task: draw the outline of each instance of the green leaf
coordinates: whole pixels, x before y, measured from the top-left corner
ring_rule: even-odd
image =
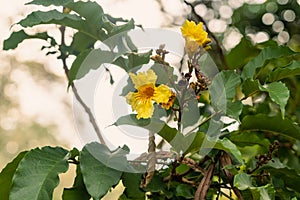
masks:
[[[241,68],[243,66],[252,58],[258,55],[260,51],[260,50],[255,47],[251,44],[251,41],[244,37],[243,37],[238,45],[231,50],[226,56],[226,60],[229,67],[231,69]]]
[[[280,82],[273,82],[271,83],[266,85],[260,86],[259,87],[261,91],[265,91],[268,92],[271,99],[274,102],[280,106],[281,114],[282,112],[282,116],[284,119],[285,111],[285,107],[289,98],[290,95],[289,90],[285,85],[284,83]]]
[[[85,28],[85,23],[87,23],[78,16],[73,14],[70,14],[62,13],[56,10],[45,11],[36,11],[31,13],[24,19],[17,23],[24,27],[31,27],[36,25],[45,24],[56,24],[70,27],[76,29],[80,30],[84,30]]]
[[[91,49],[93,48],[95,43],[97,40],[94,38],[86,34],[81,32],[78,32],[74,34],[73,39],[71,44],[71,48],[74,50],[73,54],[77,55],[81,52],[87,49]]]
[[[68,168],[68,156],[67,158],[68,151],[59,147],[54,148],[50,147],[44,147],[41,149],[36,148],[32,150],[27,153],[21,161],[16,171],[13,179],[13,183],[10,195],[10,200],[28,199],[33,200],[41,200],[39,199],[48,200],[52,200],[52,195],[54,188],[58,185],[59,181],[58,174],[66,172]]]
[[[73,0],[50,0],[52,1],[46,0],[34,0],[32,1],[27,3],[24,5],[32,4],[46,6],[52,6],[50,5],[59,6],[63,6],[71,2],[73,2]]]
[[[241,147],[257,145],[259,145],[261,146],[267,151],[269,147],[271,144],[269,140],[265,138],[263,134],[258,133],[254,132],[249,133],[247,132],[235,132],[230,134],[230,141],[231,141],[235,144]]]
[[[163,65],[158,63],[154,63],[151,67],[152,70],[158,75],[156,83],[159,84],[171,85],[172,84],[176,82],[177,82],[178,77],[174,73],[174,67],[170,66]]]
[[[66,5],[66,7],[77,13],[86,20],[87,25],[91,28],[93,27],[95,30],[99,30],[101,27],[102,17],[104,13],[102,8],[97,2],[89,1],[85,2],[83,1],[79,1],[77,2],[72,2]]]
[[[244,96],[248,97],[254,94],[255,93],[260,91],[259,87],[260,85],[259,80],[254,80],[248,79],[244,81],[243,80],[242,87],[242,92],[246,95]]]
[[[19,44],[23,42],[24,40],[29,39],[39,39],[46,40],[50,39],[50,42],[52,46],[56,45],[55,39],[47,34],[47,32],[38,33],[34,35],[28,35],[28,34],[23,31],[25,30],[21,30],[17,32],[13,32],[8,39],[4,40],[3,46],[3,50],[15,49],[18,45]]]
[[[281,178],[279,179],[282,180],[285,188],[290,188],[298,192],[300,192],[299,186],[300,178],[300,174],[296,172],[296,170],[292,168],[290,168],[286,165],[281,162],[278,158],[274,158],[273,156],[272,162],[267,162],[269,163],[263,166],[262,166],[260,170],[265,170],[271,173],[271,177]]]
[[[266,114],[259,114],[257,115],[248,115],[242,119],[242,122],[240,126],[240,130],[243,131],[249,131],[254,132],[261,131],[276,134],[280,134],[292,139],[300,140],[300,127],[294,122],[286,118],[284,119],[278,116],[273,116],[273,117],[265,115]]]
[[[75,159],[78,155],[79,157],[79,150],[76,148],[72,148],[74,149],[70,150],[68,155],[69,159]]]
[[[95,69],[99,68],[102,64],[106,63],[110,63],[114,60],[115,56],[115,53],[108,51],[104,51],[100,49],[95,49],[91,50],[87,50],[80,53],[72,64],[69,74],[69,81],[70,83],[77,79],[79,79],[85,76],[91,69]]]
[[[128,70],[141,65],[149,63],[150,59],[150,57],[152,54],[152,50],[147,51],[149,52],[141,53],[137,53],[133,52],[128,54],[128,58],[129,64],[128,68],[125,68],[123,67],[127,72]]]
[[[19,153],[17,157],[11,162],[6,165],[3,169],[0,174],[0,189],[1,199],[3,200],[7,200],[9,199],[9,195],[11,188],[12,184],[12,180],[18,166],[20,162],[26,154],[28,152],[26,151]]]
[[[158,136],[159,135],[163,138],[168,142],[170,143],[174,138],[178,132],[176,128],[172,128],[170,127],[166,124],[165,124],[162,129],[158,132]]]
[[[241,173],[234,176],[234,186],[238,188],[240,190],[245,190],[251,187],[253,187],[251,179],[251,175],[245,173]]]
[[[80,169],[80,165],[77,165],[76,172],[76,177],[73,185],[72,188],[64,188],[63,194],[62,197],[63,200],[89,200],[91,197],[88,193],[84,184],[81,171]]]
[[[251,187],[250,190],[252,194],[253,200],[275,200],[275,190],[273,186],[269,184],[266,184],[268,185],[257,187]]]
[[[220,138],[214,147],[216,149],[223,150],[230,154],[234,156],[234,157],[239,163],[243,163],[244,162],[242,157],[241,153],[235,144],[230,141],[229,139],[225,138],[221,139]]]
[[[189,185],[185,184],[179,184],[176,188],[176,196],[178,197],[180,196],[185,198],[186,199],[193,199],[194,197],[193,187]]]
[[[262,68],[269,60],[286,56],[290,56],[295,54],[297,54],[288,48],[289,47],[283,46],[278,46],[276,47],[268,47],[263,49],[258,56],[257,56],[245,65],[245,66],[241,75],[241,77],[245,80],[249,78],[253,80],[255,74],[257,69]]]
[[[117,126],[124,125],[130,125],[144,128],[151,131],[155,133],[159,132],[163,127],[165,124],[165,123],[156,117],[151,118],[147,119],[142,119],[144,118],[138,119],[136,118],[136,114],[131,114],[129,115],[123,116],[117,119],[117,120],[113,125]]]
[[[238,75],[233,71],[222,71],[214,77],[211,84],[209,88],[211,102],[213,107],[226,113],[227,113],[228,108],[227,107],[227,100],[232,99],[236,94],[236,89],[240,83],[241,81],[239,75]],[[230,110],[229,113],[233,114]],[[235,106],[237,106],[238,107],[237,103]],[[231,105],[231,107],[233,106],[235,105]],[[233,115],[236,116],[236,114]]]
[[[192,152],[196,150],[198,151],[204,149],[217,149],[225,151],[234,156],[234,157],[238,162],[243,163],[243,159],[241,153],[238,149],[236,145],[226,138],[220,139],[213,139],[206,137],[205,133],[199,132],[198,133],[192,134],[189,137],[193,138],[193,140],[186,152]],[[187,136],[184,139],[185,141],[188,136]]]
[[[233,102],[229,101],[227,103],[226,115],[238,121],[239,121],[239,116],[242,112],[243,104],[242,105],[241,101],[237,101]]]
[[[251,191],[252,197],[253,200],[274,200],[275,198],[275,191],[273,187],[269,184],[265,185],[266,186],[254,187],[252,184],[252,180],[251,175],[245,173],[241,173],[234,176],[234,186],[238,188],[240,190],[244,190],[248,189]]]
[[[117,170],[111,167],[116,167],[119,165],[121,167],[127,164],[126,158],[124,153],[118,151],[112,152],[104,145],[95,142],[85,145],[81,152],[79,157],[81,170],[84,182],[87,190],[91,196],[95,199],[99,199],[103,197],[110,189],[110,188],[119,183],[122,172]]]
[[[277,68],[272,72],[270,74],[268,78],[269,83],[270,82],[273,82],[286,78],[293,76],[300,75],[300,62],[294,61],[291,62],[291,63],[283,67]]]
[[[142,178],[143,174],[137,173],[123,173],[122,178],[122,182],[125,188],[124,194],[125,194],[127,198],[137,200],[144,200],[145,198],[145,192],[140,189],[141,181],[142,183]]]
[[[125,70],[127,72],[136,67],[141,66],[144,64],[145,64],[149,63],[151,54],[152,54],[152,50],[149,51],[144,53],[129,52],[131,53],[125,53],[124,56],[119,56],[112,64],[118,65],[119,66]]]
[[[133,19],[130,20],[124,24],[118,26],[116,25],[112,25],[110,31],[108,31],[108,36],[111,37],[124,32],[128,32],[129,30],[134,29],[135,25],[134,23],[135,23]]]

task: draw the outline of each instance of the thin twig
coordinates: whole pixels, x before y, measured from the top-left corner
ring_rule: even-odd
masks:
[[[98,138],[102,144],[105,144],[105,141],[101,134],[100,130],[97,124],[94,116],[92,112],[89,107],[88,107],[80,96],[74,84],[73,83],[70,85],[74,94],[76,99],[84,109],[85,111],[88,115],[90,122],[92,125],[98,137]],[[62,54],[60,58],[62,60],[63,66],[64,71],[67,78],[69,81],[69,69],[66,62],[67,56],[62,51]],[[65,41],[65,26],[61,26],[59,29],[61,33],[61,47],[65,47],[66,46]]]

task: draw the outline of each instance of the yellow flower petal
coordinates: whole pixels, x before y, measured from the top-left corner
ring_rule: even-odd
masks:
[[[136,74],[138,75],[132,74],[134,73],[129,73],[129,75],[133,83],[135,88],[137,89],[142,86],[148,84],[155,84],[157,77],[153,70],[152,71],[151,69],[146,72],[140,72]]]
[[[150,118],[152,115],[154,111],[154,107],[151,98],[145,98],[138,92],[131,92],[126,95],[126,99],[127,103],[131,105],[132,110],[137,112],[137,119],[144,118]]]
[[[170,88],[167,86],[162,84],[157,87],[155,87],[155,91],[153,96],[153,100],[157,103],[159,104],[160,103],[166,103],[168,102],[170,97],[172,94]]]
[[[198,44],[204,47],[208,45],[207,44],[211,42],[210,38],[208,38],[208,34],[203,28],[203,24],[201,21],[197,26],[196,23],[193,21],[189,21],[187,19],[181,28],[182,35],[190,40],[196,41]]]
[[[162,108],[167,109],[165,110],[169,110],[173,105],[176,98],[176,94],[172,91],[171,92],[171,97],[170,95],[169,99],[167,103],[162,103],[160,104]]]
[[[138,112],[137,117],[137,119],[143,118],[145,119],[149,118],[153,115],[154,109],[154,107],[152,101],[148,100],[142,103],[143,104],[138,104],[136,108],[137,114]]]
[[[153,114],[154,110],[153,101],[159,104],[165,103],[168,110],[173,102],[169,103],[172,93],[169,87],[163,84],[156,87],[155,84],[157,77],[153,70],[148,70],[147,72],[143,72],[136,75],[132,73],[129,74],[135,87],[137,90],[137,92],[129,92],[126,96],[126,100],[129,105],[131,105],[132,110],[137,112],[137,119],[144,118],[150,118]]]

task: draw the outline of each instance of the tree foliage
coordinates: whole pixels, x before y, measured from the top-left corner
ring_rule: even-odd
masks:
[[[125,188],[119,199],[159,199],[208,199],[224,197],[230,199],[300,199],[299,179],[300,171],[300,160],[299,93],[300,53],[286,46],[269,42],[253,44],[243,31],[244,36],[238,45],[226,54],[219,51],[221,47],[215,40],[209,53],[225,57],[220,61],[228,63],[218,66],[221,71],[210,80],[197,68],[200,62],[188,64],[188,72],[182,72],[182,77],[174,76],[172,67],[165,58],[166,52],[162,46],[155,50],[156,54],[152,56],[154,51],[140,52],[130,39],[128,31],[138,27],[133,20],[112,17],[104,12],[99,4],[89,1],[81,1],[75,2],[71,0],[57,1],[33,0],[30,4],[46,6],[56,6],[62,10],[54,9],[47,11],[34,11],[17,23],[25,29],[13,33],[4,42],[4,50],[14,49],[25,39],[41,39],[49,42],[49,53],[56,53],[63,62],[71,55],[76,57],[70,69],[65,69],[70,87],[75,87],[73,82],[83,77],[93,69],[103,67],[102,63],[113,63],[128,72],[137,67],[155,61],[151,67],[158,75],[159,83],[168,84],[176,91],[176,98],[172,111],[168,111],[164,117],[168,117],[178,123],[178,127],[173,127],[163,120],[161,113],[155,113],[151,119],[136,119],[135,114],[124,116],[118,119],[113,126],[132,125],[142,127],[162,137],[164,142],[169,144],[171,148],[166,157],[159,158],[159,147],[152,149],[146,159],[141,158],[142,162],[129,161],[126,156],[130,151],[127,146],[111,150],[106,145],[95,142],[86,144],[81,151],[76,149],[68,150],[59,147],[43,147],[20,153],[15,159],[4,168],[0,174],[1,199],[52,199],[52,194],[59,181],[58,175],[67,171],[71,163],[77,166],[73,187],[64,189],[62,199],[100,199],[121,181]],[[59,43],[46,32],[28,35],[25,28],[37,26],[41,24],[58,24],[63,36],[65,27],[75,29],[71,44]],[[248,4],[235,11],[232,25],[242,30],[244,29],[243,23],[236,22],[244,13]],[[238,129],[232,131],[222,119],[224,117],[230,118],[238,125]],[[94,48],[97,41],[104,42],[107,49]],[[133,86],[129,79],[128,87],[123,90],[124,96]],[[180,130],[193,126],[193,130],[187,133]],[[153,142],[149,136],[149,150]],[[195,75],[197,81],[193,81],[189,78]],[[53,47],[58,51],[52,52]]]

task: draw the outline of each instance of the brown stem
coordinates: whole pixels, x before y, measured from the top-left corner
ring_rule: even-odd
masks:
[[[100,130],[97,124],[94,116],[92,112],[89,107],[88,107],[80,96],[74,84],[73,83],[70,85],[74,94],[76,99],[84,109],[85,111],[88,115],[90,122],[92,125],[99,139],[102,144],[105,144],[105,141],[101,134]],[[67,78],[69,81],[69,69],[66,62],[67,56],[66,54],[62,52],[60,59],[62,60],[63,66],[64,71]],[[61,47],[65,47],[65,26],[61,26],[59,29],[61,33]]]
[[[209,188],[210,187],[211,179],[212,178],[215,166],[215,163],[212,163],[209,167],[201,181],[196,191],[195,195],[194,200],[205,200],[206,195]]]
[[[147,159],[147,173],[145,175],[145,179],[144,179],[142,184],[141,187],[144,188],[149,184],[153,177],[155,172],[156,160],[156,150],[155,137],[154,133],[150,131],[149,134],[148,152]]]
[[[234,187],[233,180],[234,182],[234,175],[228,170],[224,168],[227,165],[232,165],[232,161],[230,156],[225,152],[222,152],[222,154],[220,158],[220,164],[223,169],[224,175],[225,173],[226,178],[228,181],[235,194],[238,198],[239,200],[243,200],[243,197],[241,193],[238,189],[239,188]]]

